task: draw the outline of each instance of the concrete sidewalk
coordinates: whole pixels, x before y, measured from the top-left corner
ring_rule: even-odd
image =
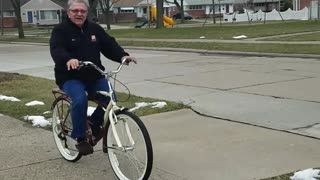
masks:
[[[154,166],[150,179],[159,180],[210,180],[214,179],[225,180],[249,180],[265,178],[309,167],[318,167],[320,159],[319,151],[320,145],[318,140],[287,133],[206,117],[197,114],[190,110],[177,111],[142,117],[150,133],[154,150]],[[98,179],[115,179],[112,172],[106,155],[102,152],[99,144],[95,149],[96,153],[84,157],[74,164],[62,159],[55,146],[51,131],[33,127],[28,123],[5,116],[0,116],[0,177],[5,180],[22,179],[44,179],[48,180],[67,179]]]

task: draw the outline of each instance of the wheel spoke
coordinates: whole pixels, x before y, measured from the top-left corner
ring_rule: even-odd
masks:
[[[114,137],[113,131],[111,130],[112,126],[109,126],[107,133],[107,143],[109,158],[112,167],[115,173],[119,179],[141,179],[148,178],[151,172],[152,164],[152,148],[150,139],[148,134],[140,119],[133,115],[126,112],[122,114],[117,115],[118,119],[118,122],[115,126],[118,135],[123,148],[117,148],[117,144]],[[140,129],[143,128],[143,131]]]
[[[72,129],[71,117],[70,116],[70,102],[64,99],[59,99],[54,106],[52,116],[52,131],[54,135],[54,139],[57,147],[59,151],[63,158],[69,161],[75,162],[81,158],[81,156],[75,146],[75,140],[69,136]],[[65,126],[67,125],[68,127]]]

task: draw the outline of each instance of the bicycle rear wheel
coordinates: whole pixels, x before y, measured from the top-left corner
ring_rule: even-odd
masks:
[[[108,157],[112,168],[116,176],[121,180],[144,180],[148,179],[151,173],[153,161],[153,153],[151,141],[148,133],[146,128],[142,122],[138,117],[131,113],[126,111],[121,111],[116,114],[118,121],[115,125],[121,144],[122,142],[123,149],[119,148],[117,145],[110,123],[107,124],[106,138],[106,142]]]
[[[58,97],[54,103],[53,102],[52,121],[52,130],[54,138],[54,140],[58,149],[60,153],[64,159],[71,162],[75,162],[79,160],[82,156],[78,151],[74,144],[78,143],[72,137],[71,139],[72,123],[70,109],[71,108],[71,104],[70,100],[64,97]]]

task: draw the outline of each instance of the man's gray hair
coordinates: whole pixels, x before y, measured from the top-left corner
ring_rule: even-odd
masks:
[[[74,3],[84,3],[89,9],[89,4],[88,0],[68,0],[68,9],[70,9],[71,5]]]

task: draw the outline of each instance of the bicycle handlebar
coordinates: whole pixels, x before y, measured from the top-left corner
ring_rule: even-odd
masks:
[[[125,58],[120,64],[116,70],[114,71],[110,71],[108,72],[104,71],[96,65],[93,63],[89,61],[80,61],[80,64],[79,69],[81,69],[83,67],[89,66],[94,68],[98,71],[103,75],[107,75],[109,77],[115,74],[119,73],[123,66],[124,65],[125,65],[127,61],[126,60]]]

